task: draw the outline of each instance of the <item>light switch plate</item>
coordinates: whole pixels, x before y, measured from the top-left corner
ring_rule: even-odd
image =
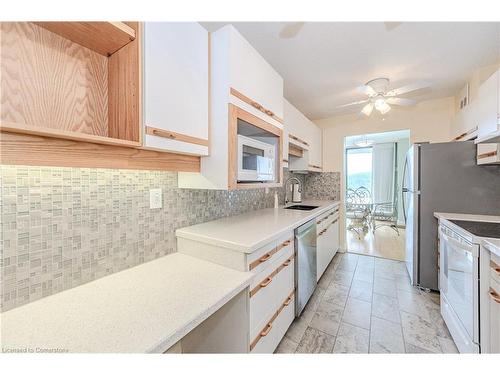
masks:
[[[150,189],[150,209],[155,209],[162,208],[162,191],[161,187],[156,189]]]

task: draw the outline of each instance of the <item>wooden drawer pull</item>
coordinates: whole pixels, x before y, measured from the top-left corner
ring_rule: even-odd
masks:
[[[289,265],[290,265],[291,261],[291,259],[289,259],[283,263],[283,267],[284,265],[285,267]]]
[[[490,260],[490,266],[499,276],[500,274],[500,266],[496,264],[493,260]]]
[[[267,286],[271,283],[272,279],[272,277],[267,277],[264,282],[263,282],[259,285],[263,288]]]
[[[283,242],[282,245],[284,247],[289,245],[291,241],[289,240],[287,240]]]
[[[268,323],[268,324],[265,329],[261,331],[260,336],[263,337],[267,336],[271,330],[272,328],[272,323]]]
[[[490,151],[492,152],[488,152],[480,154],[477,155],[477,159],[481,159],[495,156],[497,155],[497,151]]]
[[[266,254],[260,258],[259,257],[259,262],[263,263],[264,262],[268,260],[272,257],[272,254],[270,253],[268,253]]]
[[[291,302],[292,301],[292,297],[291,296],[287,298],[287,299],[283,304],[284,306],[288,306]]]
[[[495,301],[495,302],[500,304],[500,296],[494,289],[490,287],[489,292],[490,297]]]

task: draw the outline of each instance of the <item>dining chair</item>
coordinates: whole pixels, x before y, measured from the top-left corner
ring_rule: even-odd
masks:
[[[381,203],[375,204],[372,211],[371,215],[371,219],[373,234],[379,228],[384,226],[388,226],[395,230],[398,235],[400,235],[399,230],[397,225],[398,213],[397,204],[398,206],[397,194],[393,202]],[[378,224],[377,222],[382,222]]]
[[[370,213],[369,204],[371,197],[369,190],[364,187],[361,187],[355,190],[349,188],[346,191],[346,218],[350,220],[347,229],[356,233],[360,240],[363,233],[364,236],[368,232],[369,217]]]

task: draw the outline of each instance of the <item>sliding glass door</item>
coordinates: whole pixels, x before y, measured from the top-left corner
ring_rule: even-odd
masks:
[[[372,159],[373,153],[372,147],[364,147],[360,148],[350,148],[346,149],[346,188],[349,189],[356,190],[357,188],[364,187],[371,191],[372,187],[373,177]]]

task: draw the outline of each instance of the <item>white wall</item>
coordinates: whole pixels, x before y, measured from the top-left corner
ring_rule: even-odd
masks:
[[[338,171],[341,175],[341,200],[345,195],[344,158],[344,138],[348,136],[408,129],[410,130],[410,143],[430,141],[435,142],[449,141],[451,137],[451,121],[454,112],[455,100],[454,96],[419,103],[415,106],[406,108],[400,107],[395,107],[383,117],[375,111],[370,117],[357,114],[342,115],[314,121],[322,128],[323,136],[323,171],[328,172]],[[345,232],[342,227],[341,234],[341,243],[345,243]]]

